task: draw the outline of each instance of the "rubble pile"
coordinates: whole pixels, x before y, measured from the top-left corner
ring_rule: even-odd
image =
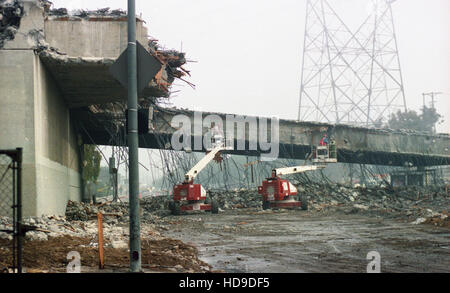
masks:
[[[78,202],[69,201],[66,210],[66,219],[70,221],[88,221],[96,218],[99,211],[105,216],[104,219],[105,223],[113,224],[126,223],[128,226],[129,218],[129,210],[128,203],[118,202],[106,202],[96,205]],[[164,216],[168,214],[167,207],[168,202],[162,198],[155,198],[151,201],[141,200],[141,222],[145,224],[153,224],[160,228],[163,224],[166,224],[166,220],[159,216]]]
[[[406,220],[416,224],[431,223],[437,226],[450,226],[450,219],[448,215],[450,204],[450,197],[445,186],[413,186],[397,188],[383,187],[352,187],[336,184],[309,183],[297,185],[299,193],[307,198],[309,209],[316,211],[324,211],[332,207],[346,207],[348,213],[367,213],[387,217],[402,217]],[[232,191],[208,191],[209,197],[217,202],[221,210],[226,210],[242,208],[254,208],[261,209],[262,199],[256,190],[241,189]],[[142,200],[142,206],[148,215],[168,215],[168,202],[172,199],[168,197],[148,197]]]
[[[424,187],[416,186],[411,186],[399,188],[382,187],[374,187],[370,188],[360,187],[355,188],[334,184],[316,184],[298,185],[298,189],[301,194],[305,194],[308,198],[309,207],[316,210],[322,210],[331,206],[341,206],[345,205],[353,207],[352,213],[377,210],[383,210],[396,216],[402,215],[409,219],[415,219],[424,218],[416,224],[430,222],[430,218],[439,218],[443,221],[437,225],[448,225],[447,221],[450,221],[447,215],[450,204],[450,197],[445,186],[428,186]]]
[[[23,219],[23,223],[28,231],[26,233],[26,240],[47,240],[58,237],[65,236],[80,237],[92,239],[92,247],[97,247],[97,235],[98,231],[97,220],[92,218],[88,221],[69,220],[62,216],[43,216],[41,217],[28,217]],[[103,226],[105,242],[105,247],[112,247],[114,248],[127,247],[128,239],[128,226],[115,221],[111,222],[107,221],[108,216],[104,216]],[[161,237],[155,225],[144,225],[142,233],[152,239],[160,239]],[[0,217],[0,230],[4,230],[11,229],[12,223],[10,218]],[[12,235],[4,232],[0,232],[0,238],[12,240]]]
[[[429,223],[438,226],[450,226],[450,220],[448,207],[450,207],[450,197],[445,186],[409,187],[392,189],[388,188],[355,188],[339,185],[311,183],[297,186],[299,192],[307,198],[309,210],[324,211],[332,207],[347,207],[348,213],[370,213],[384,211],[383,216],[395,216],[402,215],[410,222],[414,224]],[[35,240],[46,240],[52,237],[64,235],[95,238],[97,231],[97,212],[103,213],[104,228],[107,241],[111,247],[119,247],[126,244],[129,220],[128,203],[114,202],[107,202],[96,205],[69,201],[65,216],[47,216],[25,218],[23,224],[34,228],[26,234],[28,239]],[[167,207],[172,197],[164,196],[146,197],[141,200],[141,220],[143,224],[144,234],[160,237],[159,230],[167,230],[166,226],[170,224],[171,219],[165,216],[171,215]],[[244,208],[252,208],[261,209],[262,204],[260,195],[254,190],[242,190],[229,191],[208,191],[209,197],[218,203],[220,210],[226,210]],[[0,230],[11,229],[12,223],[9,218],[3,217],[0,220]],[[11,239],[11,235],[1,231],[0,238]]]
[[[239,208],[259,208],[262,204],[262,200],[260,195],[255,191],[243,189],[237,190],[224,192],[214,191],[209,192],[212,199],[216,200],[220,208],[224,210]]]
[[[422,187],[414,186],[400,188],[378,187],[358,187],[354,188],[336,184],[332,185],[317,184],[299,185],[298,188],[299,192],[308,196],[311,202],[336,204],[339,203],[351,203],[356,202],[366,204],[370,207],[389,207],[395,209],[401,209],[417,202],[419,203],[427,200],[431,200],[438,204],[449,200],[449,196],[446,192],[445,187],[433,186]]]
[[[97,205],[75,202],[69,202],[66,211],[66,216],[55,216],[25,217],[22,222],[26,231],[24,245],[24,251],[25,257],[24,264],[27,269],[43,269],[53,271],[66,267],[67,263],[66,255],[68,251],[73,250],[80,252],[83,260],[83,265],[95,268],[98,261],[98,228],[97,213],[101,211],[103,220],[103,235],[106,260],[106,265],[115,268],[127,268],[129,264],[129,234],[128,205],[124,203],[115,203],[107,202]],[[180,241],[163,236],[159,230],[168,230],[165,226],[170,223],[156,215],[150,214],[142,209],[141,233],[143,265],[152,270],[175,272],[209,272],[211,267],[198,259],[198,252],[196,248]],[[0,270],[10,264],[12,234],[0,231]],[[0,230],[11,230],[13,223],[11,217],[0,217]],[[68,250],[64,247],[72,247]]]
[[[252,190],[242,189],[241,190],[223,191],[207,191],[208,197],[214,200],[218,203],[220,209],[225,210],[240,208],[257,208],[261,206],[261,196]],[[164,216],[167,215],[168,208],[169,202],[173,198],[166,196],[159,196],[155,197],[146,197],[141,200],[141,206],[144,210],[144,214]]]
[[[85,204],[81,202],[77,202],[69,201],[66,208],[66,216],[67,220],[72,221],[88,221],[90,216],[88,215],[93,214],[94,214],[94,212],[91,205]]]
[[[27,239],[34,240],[47,240],[50,238],[65,235],[76,237],[92,237],[94,245],[97,231],[97,212],[103,213],[104,233],[107,244],[112,247],[125,245],[127,240],[129,219],[128,203],[118,202],[106,202],[95,205],[88,203],[69,201],[66,208],[66,212],[65,216],[53,216],[29,217],[24,219],[23,224],[33,228],[27,232]],[[167,207],[172,197],[164,196],[146,197],[141,200],[141,219],[144,234],[153,235],[153,237],[161,237],[158,231],[165,230],[172,220],[166,217],[171,214]],[[236,190],[223,192],[213,191],[209,192],[211,198],[217,201],[221,210],[244,208],[261,208],[261,201],[260,197],[257,193],[246,190]],[[0,230],[5,229],[12,224],[9,218],[0,218]],[[0,238],[11,238],[9,234],[4,233],[0,233]]]
[[[327,184],[311,183],[297,186],[299,193],[306,198],[310,210],[319,211],[325,211],[331,207],[348,207],[348,213],[371,213],[383,211],[383,216],[394,217],[400,214],[415,223],[433,223],[440,226],[445,226],[449,224],[448,209],[450,205],[450,197],[445,186],[436,186],[418,187],[414,186],[394,189],[387,187],[374,187],[370,188],[360,187],[354,188],[336,184]],[[107,202],[95,205],[69,201],[66,211],[65,221],[90,221],[96,218],[99,211],[105,215],[105,223],[112,225],[122,224],[129,225],[128,203],[116,202]],[[209,198],[217,202],[220,210],[230,210],[244,208],[262,209],[262,199],[256,190],[239,189],[241,190],[217,191],[208,191]],[[165,227],[171,221],[166,217],[170,215],[168,206],[172,198],[168,196],[158,196],[154,197],[145,197],[140,201],[141,211],[141,222],[152,225],[157,229]]]
[[[171,199],[171,197],[165,196],[157,196],[153,197],[146,197],[141,200],[141,206],[144,211],[148,213],[158,213],[163,210],[167,210],[168,208],[168,204]]]
[[[20,25],[20,21],[23,15],[24,11],[23,4],[16,0],[0,0],[0,48],[3,48],[5,40],[6,41],[15,39],[15,35]]]
[[[65,272],[68,263],[67,254],[71,251],[77,251],[81,256],[82,272],[95,271],[98,265],[98,238],[90,234],[83,236],[80,232],[76,235],[56,233],[51,236],[37,238],[34,233],[44,233],[31,231],[27,233],[24,243],[23,256],[24,272]],[[211,267],[198,258],[198,251],[194,246],[186,244],[179,240],[163,237],[148,233],[153,231],[143,229],[142,234],[142,265],[144,269],[149,269],[153,271],[198,273],[199,272],[211,272]],[[106,226],[104,233],[105,272],[128,272],[129,260],[128,235],[124,235],[120,240],[111,240],[113,232]],[[12,255],[11,251],[12,246],[11,239],[0,237],[0,271],[5,270],[12,262]],[[120,236],[121,231],[116,231],[116,237]],[[92,224],[85,230],[94,229]]]
[[[309,208],[316,211],[321,211],[331,207],[345,206],[350,208],[349,213],[358,213],[378,211],[383,210],[383,216],[396,216],[401,215],[413,221],[419,218],[423,218],[422,222],[429,222],[433,221],[439,225],[447,225],[450,220],[447,215],[450,204],[450,197],[445,186],[429,186],[425,187],[413,186],[399,188],[381,187],[352,187],[335,184],[310,183],[297,185],[299,193],[307,198]],[[217,202],[221,210],[226,210],[242,208],[262,208],[262,199],[256,190],[240,189],[242,190],[216,191],[208,191],[209,197]],[[168,203],[172,198],[165,196],[159,197],[146,197],[141,202],[141,206],[144,210],[144,214],[150,216],[168,216]]]
[[[87,221],[93,218],[95,218],[98,212],[101,212],[106,215],[120,217],[128,215],[128,205],[118,202],[107,202],[96,205],[80,202],[69,201],[66,208],[66,219],[70,221]]]

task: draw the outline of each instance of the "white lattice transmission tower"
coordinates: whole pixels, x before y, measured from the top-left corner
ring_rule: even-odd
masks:
[[[362,14],[350,5],[351,1],[335,0],[307,0],[306,19],[303,55],[301,86],[298,116],[298,120],[370,126],[378,126],[388,118],[390,114],[399,110],[406,110],[406,103],[391,4],[395,1],[389,0],[358,0],[359,4],[364,1],[368,8],[364,12],[364,19],[352,29],[336,11],[334,5],[348,5],[345,15],[353,20],[352,13],[356,17]]]

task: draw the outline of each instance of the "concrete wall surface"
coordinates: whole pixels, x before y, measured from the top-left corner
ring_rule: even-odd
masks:
[[[77,18],[70,19],[59,17],[47,17],[45,21],[44,29],[46,41],[52,46],[63,52],[69,56],[86,57],[117,58],[127,47],[127,23],[126,18],[106,18],[102,20],[102,18],[93,20]],[[146,47],[148,42],[147,31],[142,21],[137,21],[136,34],[137,39],[142,45]]]
[[[81,200],[80,176],[78,166],[78,151],[75,134],[71,128],[69,112],[55,82],[33,50],[23,49],[8,50],[2,49],[0,55],[0,149],[13,149],[21,146],[24,152],[23,159],[23,210],[24,216],[38,216],[44,214],[64,214],[66,205],[68,200]]]
[[[24,205],[23,210],[24,214],[32,215],[36,213],[36,183],[35,146],[34,117],[34,76],[33,72],[34,62],[34,53],[30,50],[0,50],[0,149],[14,149],[18,147],[23,147],[23,201]],[[4,198],[3,193],[0,197]]]
[[[37,208],[38,214],[60,214],[65,212],[65,208],[68,200],[81,200],[81,193],[78,163],[78,148],[76,142],[76,136],[71,126],[69,110],[55,82],[52,77],[43,65],[40,59],[36,55],[34,68],[35,76],[34,81],[36,90],[34,103],[35,107],[35,137],[37,188],[38,199],[37,202]]]

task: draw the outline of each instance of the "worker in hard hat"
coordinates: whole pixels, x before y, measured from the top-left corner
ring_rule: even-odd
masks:
[[[324,135],[320,141],[320,146],[327,146],[328,144],[328,138],[327,134],[324,134]]]
[[[217,125],[214,123],[211,127],[210,133],[211,135],[212,147],[215,148],[215,147],[224,145],[224,137],[221,125]]]

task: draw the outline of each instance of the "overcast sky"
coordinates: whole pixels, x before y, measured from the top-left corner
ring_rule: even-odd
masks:
[[[181,49],[187,53],[188,59],[198,61],[184,66],[193,72],[189,80],[198,86],[194,90],[178,81],[174,88],[182,91],[172,98],[173,105],[197,110],[214,111],[241,114],[251,114],[265,116],[276,115],[282,118],[297,119],[306,0],[183,0],[141,1],[137,0],[137,11],[146,22],[150,35],[160,41],[159,43],[169,49]],[[422,92],[445,92],[439,98],[437,104],[438,111],[445,116],[445,123],[438,127],[437,131],[450,133],[450,61],[449,20],[450,0],[398,0],[393,5],[394,16],[408,108],[418,110],[422,105]],[[127,0],[52,0],[56,7],[96,9],[105,7],[126,9]],[[341,0],[339,10],[345,19],[361,17],[361,13],[352,2],[365,0]]]

